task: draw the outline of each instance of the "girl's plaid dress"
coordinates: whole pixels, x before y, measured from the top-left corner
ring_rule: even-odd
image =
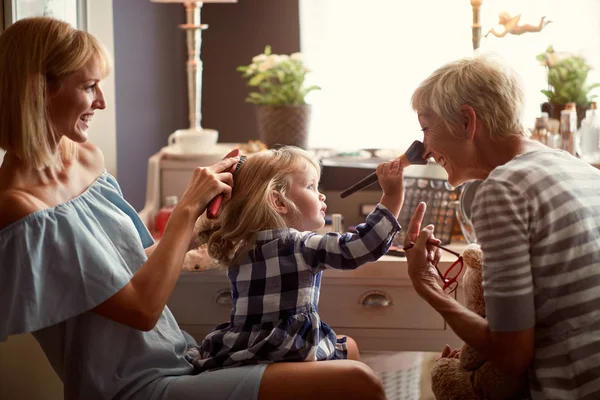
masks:
[[[400,228],[396,219],[383,205],[378,205],[363,224],[356,227],[356,233],[328,233],[324,235],[288,229],[270,230],[259,232],[255,247],[245,255],[240,264],[231,266],[228,270],[228,276],[231,282],[233,307],[229,322],[220,325],[210,332],[201,344],[188,350],[187,358],[201,371],[252,364],[286,361],[307,361],[341,359],[347,358],[345,338],[338,340],[334,331],[320,319],[318,312],[319,293],[322,271],[327,268],[344,269],[354,269],[368,262],[375,261],[387,252]]]

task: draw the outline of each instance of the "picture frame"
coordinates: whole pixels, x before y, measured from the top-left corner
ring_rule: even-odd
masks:
[[[0,32],[16,21],[23,18],[37,16],[49,16],[69,22],[76,28],[81,29],[87,29],[87,8],[86,6],[87,0],[3,0],[0,9]]]

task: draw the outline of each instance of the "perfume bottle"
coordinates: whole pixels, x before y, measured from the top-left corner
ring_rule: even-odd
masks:
[[[580,130],[581,150],[582,159],[594,163],[600,160],[600,114],[598,111],[596,102],[592,102],[590,109],[586,111],[586,116],[582,121]]]
[[[572,155],[576,156],[576,139],[575,135],[576,131],[576,120],[575,116],[569,108],[566,108],[561,111],[560,128],[559,132],[560,134],[560,148],[563,150],[568,152]]]
[[[536,140],[545,145],[549,145],[549,141],[548,124],[548,114],[543,112],[541,117],[536,118],[536,122],[534,130],[533,130],[531,138],[534,140]]]

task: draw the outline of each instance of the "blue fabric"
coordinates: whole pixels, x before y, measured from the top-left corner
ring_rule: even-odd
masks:
[[[282,229],[259,232],[254,248],[246,254],[240,263],[229,267],[228,274],[231,283],[233,307],[230,322],[219,325],[207,336],[200,346],[189,350],[188,357],[201,371],[235,366],[286,361],[315,361],[347,358],[346,339],[337,339],[335,332],[318,316],[318,303],[322,271],[327,268],[342,269],[354,269],[368,262],[375,261],[387,252],[400,228],[396,219],[383,205],[378,205],[362,225],[357,226],[355,233],[317,235],[313,232],[302,232],[292,229]]]
[[[249,369],[229,374],[234,380],[241,373],[249,377],[242,382],[230,381],[228,390],[223,390],[224,385],[211,386],[210,380],[193,381],[193,367],[185,358],[186,349],[195,343],[181,331],[169,309],[165,308],[155,328],[148,332],[140,331],[102,317],[90,310],[110,297],[126,285],[137,270],[146,260],[144,249],[152,244],[153,240],[136,212],[123,198],[116,180],[105,172],[81,195],[59,206],[34,213],[0,230],[0,340],[5,340],[7,335],[32,331],[63,383],[65,399],[165,399],[170,385],[180,377],[198,386],[198,392],[189,396],[198,398],[204,390],[216,399],[253,398],[236,396],[232,388],[255,390],[265,369]],[[221,374],[221,382],[227,381],[227,374]]]
[[[262,377],[267,365],[263,364],[211,371],[203,374],[164,378],[166,385],[160,387],[165,389],[160,398],[172,400],[250,400],[257,399]],[[146,400],[151,397],[145,397],[146,393],[140,393],[134,400]]]
[[[122,197],[121,191],[113,177],[105,173],[81,195],[52,209],[45,209],[29,215],[0,231],[1,276],[0,287],[0,341],[6,340],[7,335],[38,330],[58,323],[78,315],[98,305],[127,284],[133,274],[146,258],[143,248],[152,244],[153,240],[135,211]]]

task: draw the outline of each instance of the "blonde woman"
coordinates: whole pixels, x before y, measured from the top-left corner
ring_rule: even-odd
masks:
[[[152,239],[136,212],[123,198],[117,181],[105,171],[102,152],[88,141],[88,127],[94,114],[106,108],[101,81],[109,72],[110,61],[103,46],[91,35],[50,17],[19,20],[0,35],[0,148],[6,151],[0,171],[0,341],[5,341],[8,335],[27,332],[33,333],[64,385],[64,399],[268,399],[332,398],[337,395],[350,399],[384,399],[383,387],[371,370],[357,362],[323,363],[317,368],[284,363],[270,366],[249,366],[195,375],[193,366],[185,358],[186,347],[196,345],[192,338],[180,330],[166,303],[177,281],[196,219],[204,212],[209,201],[220,192],[228,199],[231,193],[232,175],[228,171],[239,159],[229,158],[207,168],[197,168],[158,245]]]
[[[322,271],[328,268],[350,270],[377,259],[386,253],[400,228],[397,219],[403,200],[402,168],[399,160],[381,163],[376,170],[383,192],[380,202],[364,223],[358,226],[356,233],[336,233],[318,234],[314,231],[323,228],[326,209],[325,196],[319,192],[320,166],[306,151],[293,147],[284,147],[277,150],[268,150],[249,157],[235,175],[235,183],[231,199],[223,209],[218,219],[203,231],[201,237],[208,240],[208,253],[226,267],[232,288],[233,308],[229,322],[217,326],[196,349],[191,349],[188,355],[200,371],[251,364],[259,364],[286,361],[308,361],[358,359],[358,350],[354,341],[345,337],[337,337],[335,333],[320,317],[317,310]]]

